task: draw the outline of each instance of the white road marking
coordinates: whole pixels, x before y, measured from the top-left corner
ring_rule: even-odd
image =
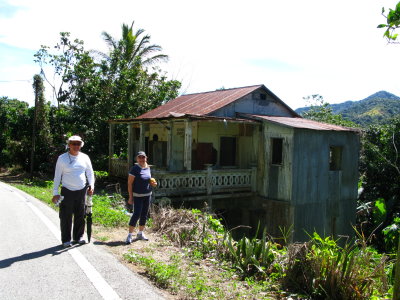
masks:
[[[68,250],[68,252],[83,271],[103,298],[107,300],[111,299],[116,300],[121,299],[118,295],[113,289],[87,259],[81,253],[78,249],[75,248]],[[26,198],[21,195],[10,187],[2,185],[5,189],[14,193],[21,199],[25,201],[28,206],[39,218],[53,234],[61,244],[61,235],[60,231],[43,213]]]

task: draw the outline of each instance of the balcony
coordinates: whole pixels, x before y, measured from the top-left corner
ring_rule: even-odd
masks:
[[[152,169],[152,175],[158,182],[158,186],[154,191],[156,197],[162,197],[183,198],[186,200],[199,200],[212,198],[215,199],[220,198],[249,196],[256,191],[256,168],[246,169],[218,169],[214,170],[209,165],[206,170],[199,170],[175,172],[171,172],[163,170]],[[126,160],[111,159],[111,175],[124,178],[128,175],[128,164]]]

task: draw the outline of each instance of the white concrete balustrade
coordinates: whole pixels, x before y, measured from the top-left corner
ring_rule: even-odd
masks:
[[[213,169],[208,166],[206,170],[196,170],[177,172],[171,172],[163,170],[152,169],[152,176],[157,179],[158,185],[155,191],[156,196],[174,196],[197,195],[201,194],[206,195],[237,192],[256,192],[256,168],[246,169]],[[127,161],[112,159],[111,164],[111,175],[125,178],[128,173],[128,165]]]

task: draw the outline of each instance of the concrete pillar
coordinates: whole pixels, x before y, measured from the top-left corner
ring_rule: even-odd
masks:
[[[257,190],[257,167],[252,167],[251,170],[251,190],[252,192],[256,192]]]
[[[212,166],[207,166],[206,184],[207,194],[207,201],[208,209],[211,214],[212,211],[212,205],[213,207],[212,198]]]
[[[189,171],[191,170],[192,158],[192,124],[191,120],[185,120],[185,131],[184,150],[184,168]]]

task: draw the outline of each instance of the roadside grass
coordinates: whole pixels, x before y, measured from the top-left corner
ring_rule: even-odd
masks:
[[[105,193],[98,195],[93,195],[92,202],[93,200],[93,224],[108,227],[114,227],[125,226],[129,220],[129,216],[124,204],[124,200],[122,196],[118,194],[114,194],[110,195]],[[52,203],[53,191],[52,192],[53,182],[51,181],[46,181],[38,179],[24,179],[24,184],[11,184],[15,187],[48,204],[49,206],[58,211],[58,207]]]
[[[159,241],[125,248],[121,256],[126,262],[138,266],[156,285],[181,299],[347,299],[351,300],[378,299],[390,299],[392,293],[393,271],[393,261],[369,247],[361,235],[351,242],[346,242],[344,246],[330,237],[322,237],[315,233],[311,234],[309,242],[281,245],[268,238],[264,229],[261,239],[254,237],[244,237],[238,240],[233,239],[230,231],[225,230],[219,221],[211,215],[197,210],[177,209],[153,206],[149,227],[154,236],[160,237]],[[97,239],[104,242],[110,238],[105,233],[125,227],[130,217],[126,210],[122,196],[118,194],[109,195],[105,193],[93,196],[93,222],[99,227]],[[58,209],[51,203],[52,181],[26,180],[23,184],[13,184],[18,188],[47,203],[53,208]]]

